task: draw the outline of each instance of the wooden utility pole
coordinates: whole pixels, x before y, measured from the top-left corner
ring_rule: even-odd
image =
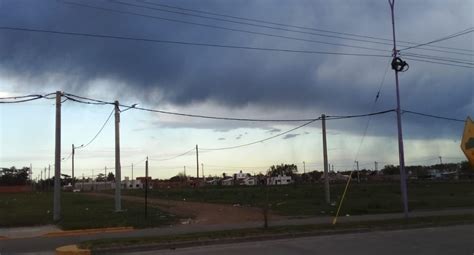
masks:
[[[114,102],[115,108],[115,211],[119,213],[122,209],[121,208],[121,176],[120,153],[120,114],[119,103],[120,102],[116,101]]]
[[[199,159],[198,150],[198,146],[196,143],[196,157],[197,163],[196,168],[197,166],[197,179],[199,179]]]
[[[403,71],[403,65],[407,63],[402,62],[398,55],[399,53],[396,46],[395,20],[394,15],[394,8],[395,0],[388,0],[391,10],[392,29],[393,39],[393,52],[392,69],[394,70],[395,74],[396,96],[397,106],[396,110],[397,116],[398,141],[399,153],[400,177],[400,184],[401,188],[402,202],[404,210],[404,214],[405,218],[408,218],[408,202],[407,185],[407,181],[405,169],[404,148],[403,141],[401,117],[400,97],[399,88],[399,80],[398,75],[399,71]]]
[[[323,113],[321,117],[322,121],[322,125],[323,151],[324,166],[325,184],[325,199],[327,204],[330,204],[330,195],[329,176],[329,169],[327,151],[326,131],[326,117]]]
[[[54,182],[53,217],[53,221],[58,222],[61,218],[61,208],[60,201],[61,193],[60,195],[61,189],[61,184],[60,180],[61,172],[61,102],[62,92],[58,91],[56,93],[56,120],[55,127],[55,173]]]

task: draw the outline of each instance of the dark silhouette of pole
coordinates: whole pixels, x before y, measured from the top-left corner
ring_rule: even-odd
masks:
[[[357,180],[359,184],[360,182],[360,178],[359,165],[359,161],[355,161],[356,165],[357,175]],[[352,179],[352,176],[351,177]]]
[[[408,204],[407,185],[407,181],[405,169],[404,149],[403,140],[402,129],[401,116],[400,97],[399,88],[398,67],[394,65],[398,57],[398,53],[396,46],[395,20],[394,17],[394,8],[395,0],[388,0],[390,5],[391,11],[392,28],[393,40],[393,53],[392,70],[393,68],[395,73],[396,91],[397,107],[396,111],[397,115],[398,140],[399,154],[400,176],[400,181],[402,200],[405,218],[408,218]]]
[[[120,102],[116,101],[114,102],[115,108],[115,211],[117,212],[121,211],[121,175],[120,154],[120,114],[119,103]]]
[[[60,201],[61,193],[60,195],[61,189],[60,177],[61,173],[61,102],[62,92],[58,91],[56,93],[56,112],[55,135],[55,172],[54,183],[53,218],[54,221],[57,222],[61,219],[61,208]]]
[[[145,218],[147,218],[147,204],[148,188],[148,156],[146,160],[145,171]]]
[[[199,159],[198,150],[198,146],[196,143],[196,156],[197,166],[196,164],[197,170],[197,179],[199,179]]]
[[[72,185],[74,189],[74,165],[75,149],[74,144],[72,144],[72,156],[71,154],[72,160]]]
[[[327,204],[330,204],[330,195],[329,176],[329,169],[327,151],[326,131],[326,117],[323,113],[321,117],[322,121],[322,126],[323,146],[323,155],[324,163],[325,187],[325,199]]]

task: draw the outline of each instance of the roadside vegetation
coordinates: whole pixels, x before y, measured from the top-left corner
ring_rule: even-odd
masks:
[[[294,184],[282,186],[208,186],[196,188],[169,188],[149,190],[148,194],[150,198],[230,204],[237,206],[263,207],[268,203],[272,211],[278,214],[289,216],[303,216],[334,215],[337,204],[340,200],[345,183],[331,184],[331,197],[332,205],[326,205],[324,197],[324,185],[319,184]],[[409,197],[409,210],[432,210],[462,207],[474,207],[474,182],[445,182],[425,181],[423,182],[411,182],[408,187]],[[402,212],[401,206],[400,187],[398,182],[387,182],[363,183],[352,182],[341,210],[341,215],[355,215]],[[143,190],[124,190],[124,195],[143,196]]]
[[[124,238],[102,239],[82,242],[79,246],[93,251],[100,252],[127,251],[127,249],[136,250],[151,248],[158,249],[182,247],[200,245],[253,240],[259,240],[305,236],[335,234],[355,232],[362,232],[380,230],[390,230],[429,227],[453,225],[466,224],[470,224],[474,223],[474,215],[452,215],[448,216],[439,216],[423,217],[404,219],[395,219],[389,220],[345,223],[333,225],[329,224],[307,225],[278,226],[266,228],[256,228],[216,231],[210,232],[189,233],[185,234],[156,236],[135,238]]]
[[[149,206],[147,220],[144,216],[144,207],[142,203],[136,203],[123,201],[124,212],[114,213],[114,200],[109,198],[95,197],[78,193],[61,192],[62,219],[58,224],[61,228],[66,230],[109,227],[130,226],[138,228],[163,226],[174,223],[177,218],[154,207]],[[27,193],[0,193],[0,227],[9,227],[30,226],[50,224],[54,224],[52,219],[53,205],[53,192],[29,192]]]

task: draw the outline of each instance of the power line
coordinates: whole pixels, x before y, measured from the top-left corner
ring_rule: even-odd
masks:
[[[245,118],[238,118],[224,117],[204,115],[193,114],[173,112],[146,108],[136,106],[130,109],[132,109],[150,112],[186,117],[199,118],[210,119],[223,120],[238,121],[261,122],[302,122],[314,120],[314,118],[296,119],[267,119]],[[67,93],[64,93],[68,96],[72,98],[79,98],[85,100],[89,100],[97,104],[114,104],[110,102],[79,96]],[[79,100],[75,100],[75,102],[86,103],[88,102]],[[121,107],[131,107],[128,105],[120,104]]]
[[[438,39],[412,46],[401,49],[398,51],[403,51],[405,50],[412,49],[427,45],[439,42],[457,37],[470,33],[474,32],[473,26],[469,28],[455,33]]]
[[[78,36],[82,37],[97,38],[115,39],[120,40],[137,41],[154,43],[171,44],[194,46],[208,47],[223,48],[238,49],[258,51],[277,52],[312,54],[331,55],[348,56],[371,57],[375,57],[388,58],[388,55],[372,54],[349,53],[320,51],[301,50],[274,48],[255,47],[247,46],[229,45],[221,44],[203,43],[180,41],[153,39],[132,37],[120,36],[101,34],[83,33],[77,32],[70,32],[55,30],[35,29],[31,28],[17,27],[1,26],[0,30],[6,30],[27,32],[44,33],[59,35]]]
[[[112,1],[118,4],[126,5],[135,7],[148,9],[158,11],[172,13],[182,15],[190,16],[207,19],[238,24],[256,27],[277,30],[311,35],[325,37],[362,42],[366,42],[375,44],[388,45],[392,46],[387,41],[387,43],[370,40],[362,39],[351,38],[340,36],[332,35],[317,33],[307,32],[279,27],[270,26],[251,23],[239,21],[231,20],[200,15],[188,13],[169,10],[152,7],[144,5],[140,5],[117,1]],[[424,48],[424,50],[436,51],[463,55],[467,53],[454,52],[450,51],[429,49]],[[326,33],[330,33],[342,35],[349,33],[343,33],[325,30],[321,30],[315,29],[318,31],[323,31]],[[349,36],[355,36],[365,38],[371,38],[366,36],[360,36],[352,34]],[[377,39],[375,40],[391,41],[387,39]],[[278,25],[283,26],[292,27],[283,24]],[[155,3],[145,2],[152,5]],[[309,30],[315,30],[314,28]]]
[[[364,114],[352,115],[348,115],[332,116],[330,115],[326,116],[326,120],[331,120],[348,119],[353,118],[366,117],[383,114],[391,112],[395,112],[395,109],[389,109],[391,110],[387,110],[376,112]]]
[[[318,118],[305,123],[301,125],[286,131],[280,133],[276,135],[271,136],[267,138],[263,139],[253,142],[245,144],[241,144],[241,145],[227,147],[217,148],[201,148],[201,150],[206,151],[212,151],[225,150],[238,148],[248,146],[259,143],[267,141],[278,137],[296,130],[306,126],[312,123],[321,119],[322,118]]]
[[[454,118],[445,117],[441,116],[439,116],[428,114],[417,112],[407,110],[403,110],[402,113],[407,113],[421,116],[433,118],[445,120],[460,122],[465,122],[465,120],[458,119]]]
[[[471,69],[474,68],[473,66],[457,64],[453,64],[444,62],[428,60],[429,59],[424,59],[412,57],[406,57],[404,58],[410,60],[414,61],[427,63],[438,64],[448,66],[458,67],[467,68]]]
[[[106,125],[109,121],[111,117],[114,112],[115,109],[113,109],[109,115],[106,120],[101,127],[94,137],[90,140],[87,144],[79,146],[80,147],[76,147],[76,149],[83,149],[85,148],[93,142],[100,134]]]
[[[4,97],[0,98],[0,100],[15,100],[13,101],[0,101],[0,103],[6,104],[17,103],[22,103],[36,100],[41,99],[52,94],[49,94],[45,95],[30,95],[18,96]]]
[[[148,160],[155,161],[166,161],[174,159],[179,157],[184,156],[190,153],[191,152],[195,151],[195,148],[192,149],[183,153],[169,158],[163,159],[159,159],[153,160],[155,159],[150,159]]]
[[[408,53],[404,53],[406,54],[400,54],[400,56],[410,56],[414,57],[419,58],[429,59],[442,61],[456,63],[468,65],[474,65],[474,62],[468,60],[455,58],[445,57],[439,56],[435,56],[420,54]]]
[[[124,11],[106,8],[79,3],[66,1],[63,1],[64,3],[94,9],[122,14],[132,15],[137,16],[148,18],[180,23],[186,24],[217,29],[251,34],[267,36],[299,41],[330,45],[333,46],[337,46],[354,48],[367,50],[383,52],[391,52],[388,50],[367,47],[344,44],[322,41],[301,38],[295,37],[272,34],[260,32],[246,30],[207,24],[187,21],[168,18],[158,16],[154,16],[150,15],[127,11]],[[129,5],[139,7],[145,7],[128,3],[116,2],[120,4]]]

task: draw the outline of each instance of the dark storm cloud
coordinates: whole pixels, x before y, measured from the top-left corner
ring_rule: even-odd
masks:
[[[262,109],[284,110],[288,112],[302,112],[336,114],[350,114],[395,108],[393,74],[389,69],[378,104],[373,109],[372,104],[383,76],[388,59],[263,52],[161,44],[96,38],[88,38],[7,31],[0,31],[0,75],[17,80],[27,92],[40,87],[57,88],[82,94],[95,89],[98,80],[105,80],[120,87],[106,96],[123,98],[132,95],[150,105],[159,106],[164,103],[179,106],[212,102],[230,109],[248,106],[257,106]],[[59,1],[2,1],[0,12],[3,26],[23,27],[182,41],[263,47],[346,52],[362,51],[212,29],[67,5]],[[325,28],[355,33],[390,37],[390,22],[387,1],[359,1],[352,3],[333,1],[211,1],[174,1],[169,4],[248,17],[255,17],[287,23]],[[456,68],[411,62],[409,72],[401,74],[402,108],[459,118],[474,113],[473,71]],[[417,41],[431,40],[473,25],[468,2],[421,1],[406,3],[400,2],[397,14],[399,37]],[[157,12],[115,4],[109,1],[77,1],[83,3],[114,9],[137,12],[145,14],[248,30],[371,47],[390,50],[390,46],[373,45],[264,29]],[[404,116],[408,136],[423,137],[442,135],[452,136],[459,127],[451,123],[429,120],[413,116]],[[364,128],[365,120],[331,122],[331,128],[359,134]],[[393,120],[393,116],[376,120],[375,134],[393,134]],[[454,41],[456,47],[472,48],[472,36]]]
[[[301,134],[286,134],[286,135],[281,138],[284,139],[289,139],[294,138],[300,135]]]

